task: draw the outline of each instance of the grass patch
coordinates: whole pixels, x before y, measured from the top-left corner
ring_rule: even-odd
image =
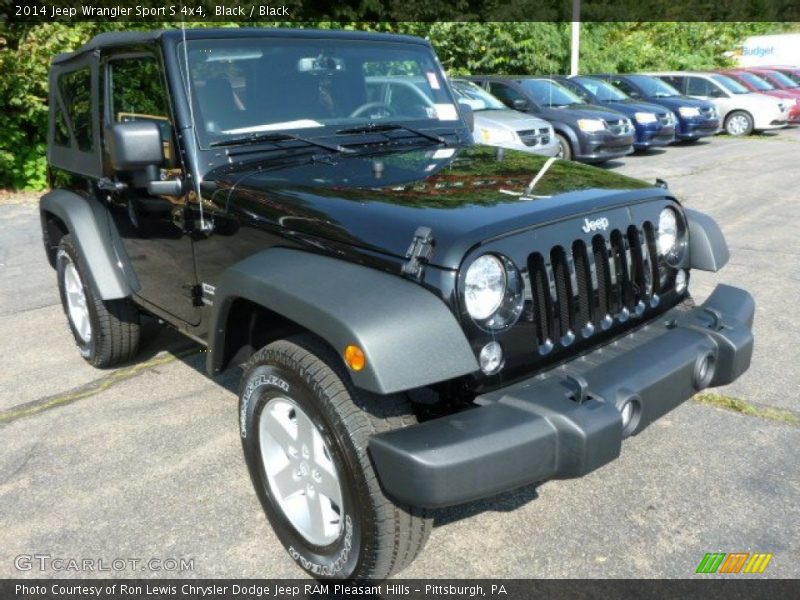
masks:
[[[704,404],[750,416],[754,416],[770,420],[777,421],[797,426],[800,426],[800,417],[792,412],[787,410],[764,407],[758,407],[738,398],[733,397],[711,392],[703,392],[695,395],[693,399],[697,402]]]

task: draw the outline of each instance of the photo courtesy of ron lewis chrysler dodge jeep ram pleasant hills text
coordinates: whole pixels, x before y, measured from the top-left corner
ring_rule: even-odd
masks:
[[[297,564],[316,577],[382,579],[408,565],[423,548],[432,527],[432,509],[488,497],[526,484],[585,475],[618,457],[623,441],[703,389],[732,382],[749,367],[753,346],[754,300],[743,290],[720,284],[702,305],[695,306],[688,291],[692,269],[718,271],[729,258],[724,237],[711,217],[683,207],[668,189],[562,159],[472,144],[472,109],[457,102],[430,43],[418,38],[371,33],[250,29],[102,33],[76,52],[55,57],[50,74],[49,164],[51,189],[40,202],[45,250],[56,275],[66,318],[82,358],[100,369],[136,358],[142,314],[155,316],[207,347],[208,374],[243,364],[239,404],[239,435],[255,491],[280,541]],[[375,78],[411,78],[421,94],[376,95]]]

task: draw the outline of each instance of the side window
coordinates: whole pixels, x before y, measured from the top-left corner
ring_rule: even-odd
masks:
[[[592,103],[592,96],[585,90],[588,89],[591,94],[596,94],[597,90],[597,86],[590,83],[585,83],[586,89],[572,81],[568,80],[563,80],[558,82],[568,89],[576,95],[582,100],[587,103]]]
[[[55,111],[55,120],[54,143],[61,146],[70,146],[70,135],[63,112],[59,106],[55,106],[50,109]]]
[[[661,78],[662,80],[676,88],[681,94],[687,94],[685,84],[686,78],[677,76],[665,76]]]
[[[713,95],[713,88],[712,84],[703,78],[695,77],[689,77],[688,80],[687,91],[687,95],[696,96],[703,96],[705,97]]]
[[[94,133],[92,117],[91,76],[90,69],[86,67],[60,75],[58,79],[58,90],[68,117],[74,139],[74,143],[79,151],[90,152],[94,150]],[[59,111],[56,116],[56,129],[55,142],[64,145],[68,144],[69,132],[64,115]]]
[[[527,102],[526,98],[518,91],[505,83],[495,82],[489,82],[489,92],[500,100],[509,107],[513,108],[515,100],[521,100]]]
[[[609,82],[626,94],[634,98],[641,97],[641,95],[637,89],[626,81],[619,79],[614,79]]]
[[[109,62],[110,102],[110,112],[109,117],[112,122],[140,121],[145,120],[154,122],[159,126],[164,144],[164,156],[168,166],[174,166],[173,131],[167,96],[159,64],[155,57],[149,56],[115,59]]]

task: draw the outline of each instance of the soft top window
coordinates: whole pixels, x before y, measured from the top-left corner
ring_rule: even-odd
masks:
[[[91,73],[89,67],[79,69],[61,74],[57,81],[58,92],[67,115],[57,112],[56,123],[56,133],[54,140],[57,144],[67,145],[66,138],[70,139],[69,145],[74,145],[79,151],[90,152],[94,150],[94,133],[92,116]]]

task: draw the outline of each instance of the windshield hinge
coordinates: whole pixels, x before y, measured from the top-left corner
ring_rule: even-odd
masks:
[[[415,232],[414,237],[405,255],[408,260],[402,265],[401,269],[402,273],[418,279],[422,276],[424,269],[424,265],[427,264],[433,252],[434,240],[432,236],[432,231],[429,227],[419,226]]]

